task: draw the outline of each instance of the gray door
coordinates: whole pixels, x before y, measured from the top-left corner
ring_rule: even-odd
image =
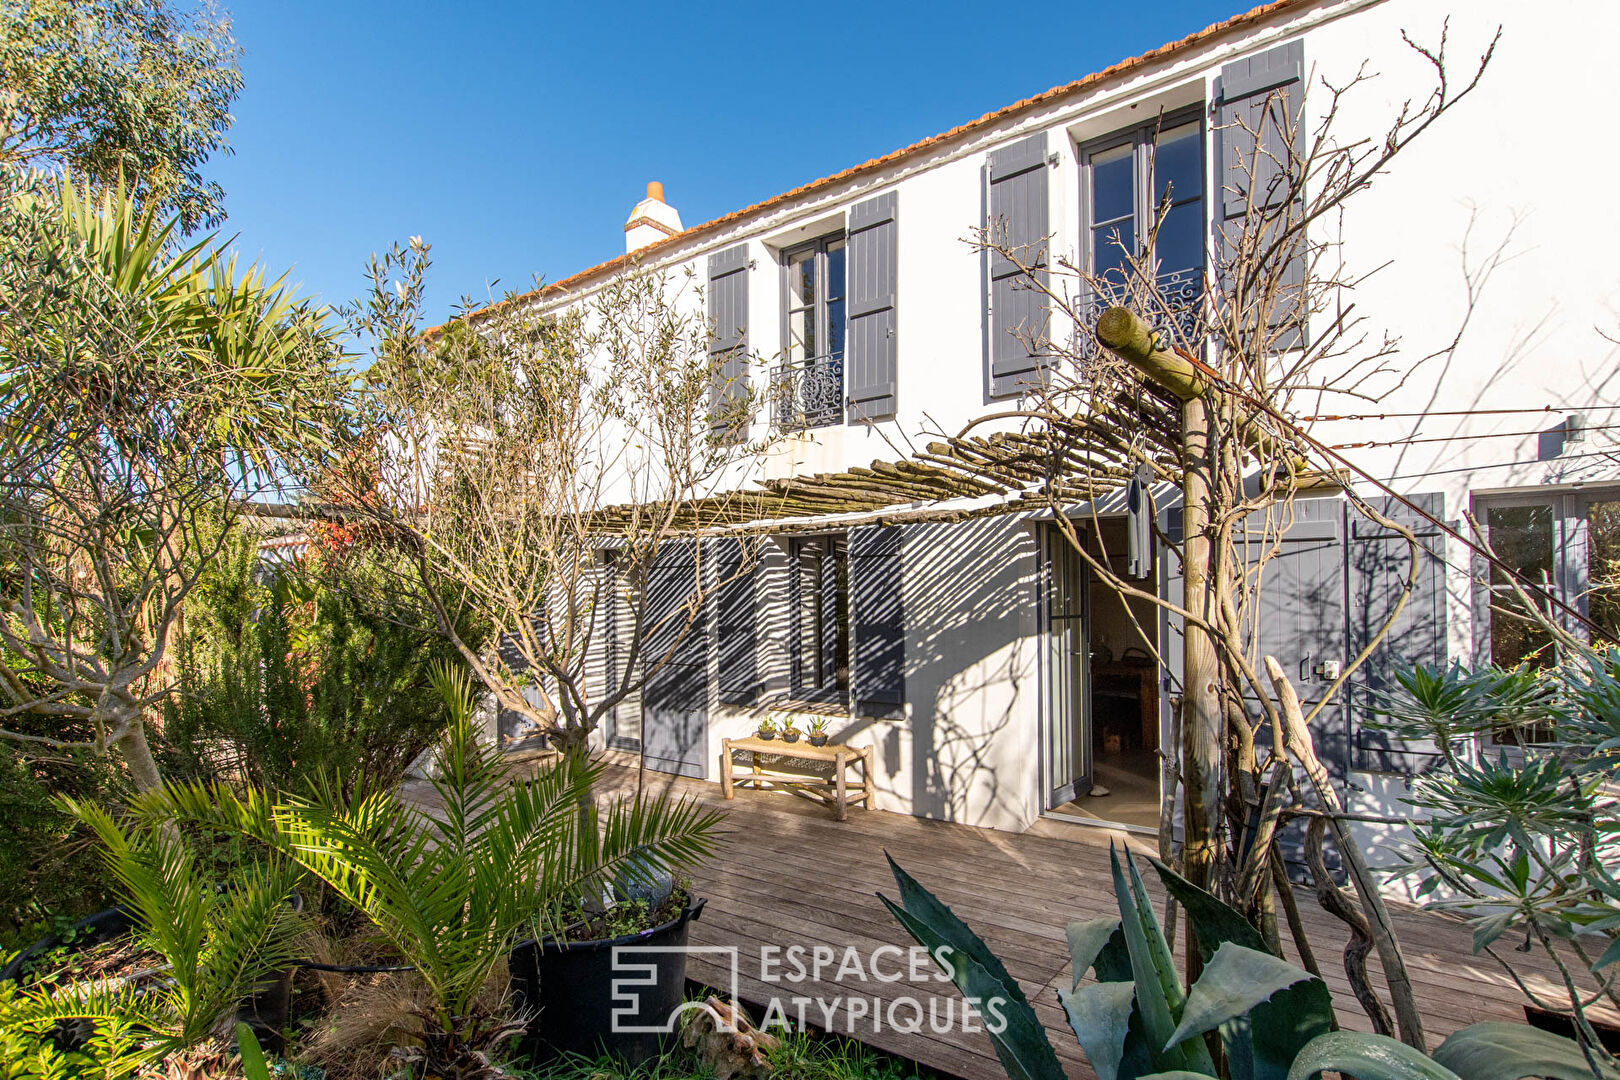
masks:
[[[688,606],[697,592],[698,568],[694,544],[683,541],[661,547],[647,575],[645,610],[646,631],[644,661],[650,671],[642,693],[643,757],[647,768],[699,778],[706,777],[707,677],[707,621],[701,608],[692,616]]]
[[[1089,577],[1084,561],[1055,527],[1047,531],[1044,612],[1045,617],[1047,725],[1043,740],[1043,774],[1046,778],[1048,810],[1068,802],[1092,788],[1091,744],[1087,706],[1089,699]]]

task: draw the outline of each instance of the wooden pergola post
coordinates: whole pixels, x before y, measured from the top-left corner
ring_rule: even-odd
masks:
[[[1097,340],[1144,376],[1182,401],[1183,507],[1183,578],[1186,609],[1207,623],[1212,622],[1215,600],[1209,578],[1211,551],[1208,508],[1214,465],[1210,447],[1208,392],[1211,386],[1198,367],[1181,355],[1159,347],[1148,324],[1127,308],[1117,306],[1108,308],[1098,320]],[[1215,645],[1205,627],[1188,621],[1184,629],[1182,731],[1182,782],[1185,793],[1184,818],[1183,874],[1197,886],[1210,889],[1219,807],[1222,719],[1218,689],[1219,667]]]

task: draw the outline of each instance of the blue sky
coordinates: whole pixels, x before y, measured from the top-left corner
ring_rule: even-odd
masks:
[[[236,153],[209,166],[227,190],[228,225],[238,247],[331,303],[350,299],[364,288],[363,265],[370,252],[418,234],[434,246],[429,315],[446,316],[460,296],[528,286],[536,273],[553,281],[623,252],[622,222],[653,178],[690,226],[871,158],[1204,27],[1250,6],[1247,0],[1175,0],[1130,4],[1086,2],[1028,7],[1003,36],[995,27],[998,5],[946,2],[885,7],[875,3],[765,4],[471,3],[229,0],[246,78],[230,137]]]

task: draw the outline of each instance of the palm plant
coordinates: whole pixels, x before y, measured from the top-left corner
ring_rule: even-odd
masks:
[[[526,781],[515,784],[498,751],[476,738],[472,688],[466,671],[440,668],[434,678],[450,710],[450,722],[436,749],[431,810],[390,788],[344,797],[338,789],[312,796],[236,794],[221,786],[178,785],[139,796],[136,806],[153,820],[175,818],[222,827],[259,839],[322,880],[367,918],[419,976],[430,1003],[419,1010],[420,1044],[399,1051],[424,1074],[469,1078],[495,1074],[490,1052],[522,1030],[524,1019],[503,1017],[480,1002],[480,993],[519,935],[548,913],[603,895],[616,881],[676,873],[713,853],[721,816],[689,799],[639,796],[598,812],[588,796],[602,769],[579,755],[563,755]]]
[[[201,864],[179,831],[162,823],[140,822],[126,828],[98,805],[63,798],[64,806],[97,834],[106,864],[137,924],[136,937],[164,958],[159,981],[139,983],[132,979],[110,979],[18,990],[6,1002],[6,1026],[42,1034],[61,1021],[90,1021],[110,1072],[115,1058],[131,1067],[192,1046],[228,1030],[242,1001],[256,991],[267,977],[287,969],[295,960],[303,923],[289,900],[300,872],[284,860],[273,859],[237,870],[224,885],[217,884],[211,867]]]

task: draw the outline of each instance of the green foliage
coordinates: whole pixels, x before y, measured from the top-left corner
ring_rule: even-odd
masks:
[[[475,738],[471,685],[464,670],[439,669],[435,679],[452,713],[435,753],[434,813],[406,800],[393,788],[364,788],[347,797],[336,789],[305,796],[250,789],[242,796],[221,785],[176,785],[137,797],[136,809],[147,821],[188,821],[252,836],[313,874],[362,914],[406,963],[414,966],[433,1003],[421,1013],[422,1044],[406,1051],[423,1073],[481,1076],[491,1050],[522,1028],[484,1010],[477,996],[518,935],[539,919],[545,930],[553,913],[569,910],[631,873],[673,873],[712,853],[720,816],[691,800],[637,796],[599,814],[587,796],[601,768],[566,754],[525,783],[514,783],[498,751]]]
[[[77,820],[55,800],[58,793],[105,802],[118,795],[117,776],[105,760],[82,752],[41,760],[0,745],[0,836],[0,943],[21,946],[62,929],[84,915],[108,906],[108,884],[100,861]]]
[[[1616,1073],[1589,1068],[1577,1043],[1521,1025],[1481,1024],[1454,1033],[1432,1059],[1386,1036],[1334,1031],[1332,1000],[1322,981],[1266,951],[1262,937],[1237,911],[1154,861],[1167,889],[1186,912],[1204,967],[1199,979],[1185,992],[1132,857],[1113,854],[1113,880],[1120,915],[1069,924],[1068,936],[1073,968],[1072,986],[1058,995],[1074,1032],[1099,1080],[1195,1080],[1217,1076],[1237,1080],[1308,1080],[1328,1070],[1368,1080],[1476,1080],[1517,1080],[1522,1076],[1609,1080]],[[890,859],[902,903],[881,898],[909,934],[938,958],[963,994],[985,1000],[999,995],[1008,1024],[991,1038],[1009,1078],[1064,1076],[1040,1021],[1004,967],[970,928]],[[1089,971],[1096,981],[1081,983]]]
[[[1515,1080],[1528,1075],[1554,1080],[1620,1080],[1620,1070],[1609,1064],[1589,1061],[1574,1041],[1549,1032],[1519,1024],[1487,1022],[1469,1026],[1450,1035],[1433,1054],[1435,1061],[1467,1080]]]
[[[76,171],[103,185],[116,185],[122,177],[135,184],[154,207],[180,215],[186,229],[223,219],[222,188],[202,176],[201,169],[210,154],[227,148],[225,133],[231,122],[230,107],[242,84],[228,21],[209,6],[189,7],[157,0],[29,0],[0,5],[0,124],[0,167]]]
[[[774,1080],[907,1080],[921,1075],[914,1065],[875,1051],[855,1040],[795,1031],[772,1032],[779,1044],[767,1052]],[[612,1056],[595,1059],[574,1056],[541,1069],[527,1069],[520,1062],[503,1065],[506,1072],[523,1080],[714,1080],[715,1072],[701,1061],[696,1050],[673,1046],[645,1065],[632,1068]]]
[[[375,786],[391,786],[443,728],[442,703],[429,675],[436,664],[462,664],[452,648],[441,637],[402,626],[372,613],[361,599],[376,574],[364,551],[333,555],[318,545],[301,563],[265,568],[253,533],[233,534],[188,601],[184,634],[175,647],[181,692],[166,705],[164,734],[175,773],[194,779],[213,779],[220,767],[253,785],[276,791],[304,790],[312,776],[326,776],[350,791],[361,778]]]
[[[0,1079],[13,1080],[118,1080],[132,1075],[157,1056],[144,1046],[145,1033],[120,1016],[109,1016],[90,1023],[83,1042],[71,1050],[52,1037],[58,1022],[56,1018],[38,1015],[36,997],[21,992],[14,982],[0,983]]]
[[[4,1047],[8,1056],[18,1053],[44,1076],[59,1068],[74,1069],[79,1055],[103,1076],[122,1076],[144,1063],[209,1038],[267,978],[292,964],[302,924],[290,900],[298,872],[286,862],[273,861],[244,869],[219,886],[211,867],[201,864],[178,830],[167,824],[137,824],[127,829],[97,805],[63,798],[63,805],[97,834],[108,869],[137,921],[137,940],[164,957],[164,978],[142,983],[117,978],[82,981],[47,978],[39,985],[17,989],[7,986],[0,1004],[15,1039]],[[64,1051],[44,1038],[63,1021],[89,1025],[93,1037],[83,1050]]]
[[[238,1022],[235,1029],[240,1058],[246,1080],[270,1080],[271,1074],[260,1045],[251,1028],[246,1023]]]

